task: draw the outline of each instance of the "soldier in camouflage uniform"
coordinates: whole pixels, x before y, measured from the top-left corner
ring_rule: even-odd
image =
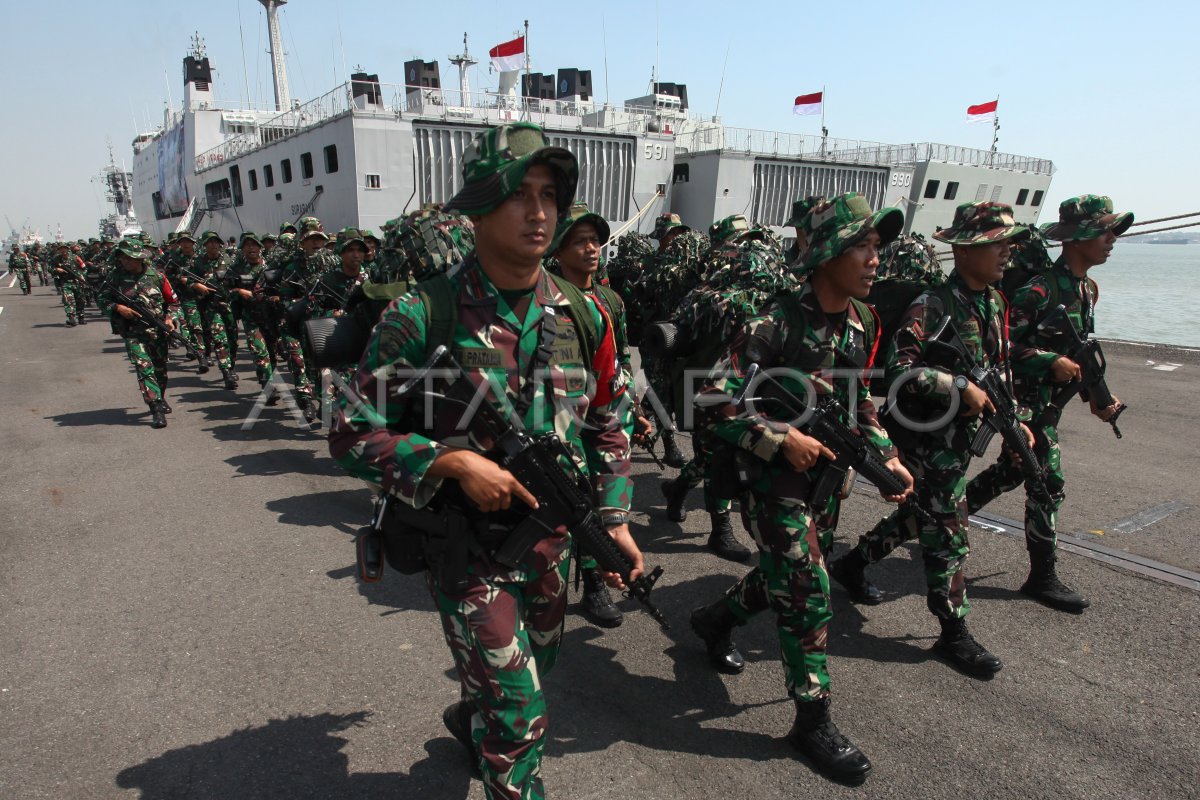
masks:
[[[447,205],[473,217],[476,234],[476,253],[446,279],[458,306],[451,342],[469,381],[477,386],[503,387],[506,402],[487,399],[506,413],[515,403],[530,434],[557,433],[577,465],[590,474],[601,514],[616,543],[641,573],[641,555],[626,526],[631,492],[628,438],[615,413],[621,396],[611,390],[618,377],[613,330],[593,300],[580,296],[580,308],[541,266],[556,218],[570,206],[578,175],[574,157],[565,149],[550,147],[540,127],[516,122],[480,133],[465,155],[463,188]],[[565,609],[571,532],[562,526],[537,543],[514,570],[494,563],[487,547],[470,559],[463,590],[450,594],[431,576],[428,581],[460,679],[462,700],[446,708],[442,719],[479,766],[488,799],[544,798],[540,766],[547,725],[543,678],[556,662]],[[410,293],[393,302],[374,331],[352,386],[359,398],[387,398],[385,406],[366,413],[346,399],[329,435],[331,455],[355,475],[381,485],[395,500],[421,508],[432,502],[443,483],[452,479],[501,536],[514,517],[505,512],[513,501],[536,502],[513,475],[482,455],[493,443],[463,432],[469,426],[460,407],[434,399],[433,430],[416,427],[425,416],[416,400],[394,397],[408,371],[423,364],[437,342],[428,341],[424,295]],[[577,312],[601,335],[595,354],[574,346],[555,347],[546,381],[524,375],[544,339],[548,307],[557,323],[577,332]],[[597,391],[588,399],[585,372],[591,372]]]
[[[920,233],[905,234],[881,250],[877,280],[893,279],[916,282],[928,287],[940,286],[945,283],[947,277],[940,264],[933,246]]]
[[[277,293],[269,297],[277,297],[287,310],[289,318],[281,330],[281,339],[285,348],[297,395],[297,402],[308,422],[315,423],[320,413],[314,396],[314,383],[317,377],[308,367],[303,348],[300,325],[309,312],[305,306],[320,276],[332,269],[340,268],[340,258],[323,248],[330,238],[323,231],[319,220],[313,217],[305,217],[301,221],[300,245],[280,271]]]
[[[796,704],[796,720],[788,739],[821,770],[841,781],[863,780],[872,766],[866,756],[839,732],[830,715],[830,688],[826,652],[827,628],[832,616],[825,563],[808,497],[818,459],[834,457],[827,447],[791,425],[729,402],[743,387],[750,363],[775,371],[776,379],[799,397],[832,395],[844,409],[855,409],[857,418],[846,417],[882,454],[891,470],[911,488],[912,478],[902,466],[871,401],[867,377],[878,334],[869,309],[861,300],[868,293],[877,263],[876,247],[895,237],[904,223],[900,210],[888,207],[874,214],[864,199],[850,192],[813,208],[811,247],[803,265],[812,277],[795,291],[767,305],[760,315],[749,320],[711,373],[702,394],[713,401],[704,415],[715,436],[749,455],[749,485],[742,487],[742,514],[759,548],[759,565],[712,604],[692,613],[692,628],[704,641],[713,666],[729,675],[742,671],[745,662],[732,639],[732,628],[768,608],[775,613],[788,694]],[[848,367],[864,380],[851,382],[837,372]]]
[[[83,265],[81,259],[72,253],[68,244],[64,242],[54,244],[51,264],[57,284],[61,287],[62,302],[66,315],[66,323],[68,327],[85,324],[84,309],[86,302],[85,290],[86,286],[82,278]]]
[[[150,256],[138,239],[128,238],[121,241],[116,249],[120,267],[112,273],[104,288],[107,302],[111,304],[108,312],[114,332],[124,337],[127,355],[134,368],[143,397],[152,414],[152,428],[164,428],[167,424],[165,415],[172,412],[166,400],[168,343],[156,329],[138,321],[138,314],[120,301],[130,298],[136,299],[161,316],[169,328],[174,328],[172,311],[178,304],[170,282],[149,264]]]
[[[348,301],[355,289],[363,284],[369,277],[364,265],[368,245],[359,229],[346,228],[338,232],[335,242],[340,265],[323,273],[310,295],[308,319],[342,316],[346,313]],[[325,380],[325,371],[314,374],[314,384],[320,383],[324,392],[323,402],[331,405],[337,390],[336,382]],[[356,362],[340,365],[332,369],[344,385],[349,383],[357,366]],[[319,418],[313,422],[319,424]]]
[[[274,373],[274,359],[262,332],[262,296],[258,289],[260,279],[265,267],[262,242],[253,232],[246,231],[242,234],[239,244],[239,252],[225,274],[225,284],[231,296],[231,314],[235,320],[239,321],[254,360],[256,376],[261,388],[266,389]],[[267,400],[267,405],[275,405],[278,401],[278,395],[272,391]]]
[[[934,238],[952,245],[956,269],[945,285],[924,291],[906,311],[886,354],[886,379],[889,385],[903,377],[897,413],[888,419],[906,464],[919,481],[918,501],[930,517],[922,520],[911,505],[900,508],[861,537],[856,548],[832,564],[831,575],[845,586],[853,602],[879,604],[882,595],[865,579],[864,567],[883,558],[902,542],[917,537],[921,543],[927,583],[927,606],[939,621],[942,631],[933,652],[971,676],[988,679],[1002,669],[1002,662],[977,642],[967,630],[966,617],[969,611],[964,566],[969,552],[966,477],[971,458],[969,446],[981,423],[980,414],[990,404],[985,391],[962,375],[927,358],[927,335],[948,315],[974,360],[984,368],[998,368],[1011,374],[1005,299],[991,284],[1000,279],[1009,257],[1010,239],[1026,230],[1014,222],[1010,205],[979,201],[958,206],[952,227],[934,233]],[[916,431],[902,420],[949,420],[932,431]]]
[[[21,251],[19,246],[15,241],[12,245],[12,251],[9,256],[8,263],[9,270],[15,274],[23,295],[32,294],[30,270],[30,261],[27,255]]]
[[[202,374],[207,373],[211,365],[207,354],[206,337],[198,302],[197,293],[187,286],[182,273],[191,270],[196,257],[194,237],[187,230],[175,234],[167,252],[162,260],[161,270],[171,283],[179,300],[179,309],[176,316],[179,321],[177,327],[180,332],[195,348],[199,354],[200,362],[198,371]]]
[[[796,238],[784,257],[784,261],[787,266],[802,272],[803,265],[808,249],[810,231],[807,224],[810,219],[812,209],[826,200],[823,196],[810,196],[793,201],[791,216],[783,225],[796,228]]]
[[[233,391],[238,387],[238,377],[233,365],[236,355],[237,327],[230,308],[231,299],[223,279],[231,263],[224,253],[224,244],[218,233],[208,230],[201,236],[200,243],[205,251],[196,255],[190,266],[181,267],[181,282],[187,291],[196,297],[205,339],[210,346],[224,381],[224,388]]]
[[[1018,402],[1032,410],[1030,426],[1035,438],[1034,452],[1046,472],[1045,479],[1053,504],[1042,504],[1026,493],[1025,533],[1032,571],[1019,591],[1051,607],[1079,614],[1090,605],[1082,595],[1063,584],[1056,574],[1056,515],[1065,497],[1065,480],[1062,472],[1058,425],[1064,406],[1077,391],[1081,367],[1067,356],[1075,342],[1062,326],[1071,325],[1083,340],[1094,334],[1094,308],[1099,296],[1098,284],[1088,275],[1090,269],[1106,262],[1117,239],[1134,221],[1133,213],[1114,213],[1110,197],[1086,195],[1062,201],[1059,222],[1046,224],[1045,236],[1063,242],[1063,252],[1050,268],[1035,272],[1033,279],[1012,293],[1010,318],[1013,362]],[[974,513],[1005,492],[1023,485],[1020,467],[1003,451],[996,463],[975,477],[966,488],[968,511]],[[1120,402],[1114,397],[1114,404],[1103,409],[1090,402],[1092,414],[1107,422],[1116,412]],[[1061,303],[1067,312],[1042,332],[1036,328]]]

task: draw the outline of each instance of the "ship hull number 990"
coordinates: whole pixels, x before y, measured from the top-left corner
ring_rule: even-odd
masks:
[[[894,187],[910,187],[912,183],[913,173],[900,173],[898,172],[891,175],[891,185]]]

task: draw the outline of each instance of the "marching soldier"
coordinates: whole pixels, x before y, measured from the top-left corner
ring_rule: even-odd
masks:
[[[236,325],[230,310],[230,298],[224,283],[224,276],[230,265],[230,260],[224,255],[224,243],[219,234],[213,231],[206,231],[199,241],[204,250],[194,258],[190,267],[180,271],[183,285],[196,296],[204,332],[224,380],[224,389],[237,390],[238,377],[233,365],[236,354]],[[234,339],[230,342],[230,331]]]
[[[1082,595],[1061,582],[1056,573],[1056,515],[1065,497],[1065,481],[1061,468],[1058,422],[1064,406],[1078,390],[1081,367],[1066,354],[1074,339],[1062,327],[1069,324],[1081,340],[1094,333],[1094,308],[1100,294],[1096,283],[1088,274],[1091,269],[1106,262],[1116,241],[1134,222],[1133,213],[1114,213],[1110,197],[1085,195],[1064,200],[1059,209],[1059,221],[1043,226],[1046,237],[1063,243],[1062,253],[1049,270],[1040,273],[1012,294],[1010,319],[1014,371],[1019,402],[1030,409],[1035,454],[1047,472],[1045,477],[1052,503],[1038,502],[1027,493],[1025,517],[1026,544],[1031,564],[1030,575],[1019,591],[1051,607],[1078,614],[1090,605]],[[1003,451],[996,463],[975,477],[967,487],[967,503],[970,514],[1023,483],[1019,465]],[[1102,408],[1090,399],[1091,412],[1106,423],[1117,412],[1121,402],[1114,397],[1111,405]],[[1059,304],[1065,307],[1065,314],[1050,325],[1048,317]],[[1048,323],[1044,331],[1037,328],[1044,320]]]
[[[330,237],[322,230],[319,220],[313,217],[306,217],[301,220],[299,247],[281,270],[276,293],[267,296],[272,300],[282,303],[287,310],[287,321],[281,333],[281,339],[287,352],[289,368],[292,374],[299,406],[308,422],[313,424],[318,420],[319,410],[314,398],[314,375],[310,374],[303,350],[301,326],[308,313],[307,304],[320,276],[340,263],[335,255],[323,249]]]
[[[82,273],[83,265],[81,259],[72,253],[68,244],[64,242],[58,242],[53,246],[54,255],[51,261],[57,283],[61,286],[62,302],[66,314],[68,327],[86,324],[84,309],[86,302],[86,286]]]
[[[23,295],[28,295],[32,293],[30,271],[30,260],[26,254],[22,252],[18,244],[13,242],[8,262],[9,268],[16,276]]]
[[[253,356],[257,380],[263,389],[268,386],[274,371],[273,356],[267,345],[261,330],[261,293],[256,294],[256,288],[265,266],[262,254],[264,249],[261,240],[252,232],[247,231],[242,234],[239,246],[239,254],[225,274],[225,282],[231,294],[231,313],[236,321],[240,321],[249,348]],[[272,392],[267,401],[267,405],[275,405],[278,401],[278,395]],[[233,330],[236,336],[236,326]]]

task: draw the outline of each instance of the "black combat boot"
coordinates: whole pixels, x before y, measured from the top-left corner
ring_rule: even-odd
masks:
[[[165,414],[169,414],[173,413],[173,410],[166,398],[164,393],[160,398],[158,402],[160,403],[162,409]]]
[[[265,404],[267,406],[277,406],[281,399],[281,393],[269,382],[262,385],[262,389],[269,393]]]
[[[66,326],[69,327],[75,327],[77,323],[76,322],[74,318],[68,318],[66,322]]]
[[[150,408],[152,415],[152,420],[151,422],[152,428],[159,429],[164,428],[168,425],[165,416],[165,412],[161,399],[150,403]]]
[[[86,325],[87,321],[84,315],[81,314],[77,316],[77,321],[79,325]]]
[[[660,486],[667,501],[666,510],[666,515],[669,520],[675,522],[683,522],[686,518],[686,512],[683,507],[690,488],[682,475],[673,480],[665,480],[660,482]]]
[[[481,779],[482,775],[479,756],[472,737],[472,719],[475,711],[469,700],[460,700],[443,710],[443,721],[446,728],[466,749],[470,759],[471,773],[474,778]]]
[[[614,628],[620,626],[623,620],[623,614],[613,601],[606,584],[596,571],[592,569],[584,569],[583,574],[584,593],[580,605],[581,612],[586,619],[595,625],[606,628]]]
[[[198,361],[198,374],[205,374],[210,371],[211,363],[207,356],[200,354]]]
[[[829,573],[847,592],[852,602],[865,605],[877,605],[883,602],[883,595],[865,576],[865,568],[868,564],[856,548],[831,563]]]
[[[298,405],[306,422],[311,425],[315,424],[319,425],[319,410],[315,405],[311,396],[303,393],[298,393]]]
[[[732,628],[743,623],[729,609],[724,596],[717,603],[695,609],[690,616],[690,623],[693,630],[704,642],[710,663],[719,672],[732,675],[743,671],[745,664],[743,657],[732,639]]]
[[[943,631],[933,647],[933,651],[961,671],[970,676],[986,680],[990,679],[1002,669],[1002,662],[978,643],[968,631],[964,618],[939,619]]]
[[[1031,571],[1027,580],[1020,588],[1020,592],[1052,608],[1066,612],[1079,614],[1090,606],[1090,602],[1080,594],[1061,582],[1056,573],[1056,561],[1054,556],[1044,557],[1035,557],[1031,552]]]
[[[720,557],[735,562],[743,562],[749,559],[751,555],[751,551],[737,540],[734,534],[729,510],[710,512],[712,528],[706,547]]]
[[[809,759],[818,770],[834,780],[851,784],[861,783],[871,771],[871,764],[865,754],[846,738],[831,720],[829,698],[815,701],[796,701],[796,715],[794,724],[788,735],[789,742]]]
[[[670,430],[665,430],[661,437],[664,444],[664,451],[663,462],[668,466],[678,469],[682,468],[687,462],[686,458],[679,447],[675,439],[677,432]]]
[[[228,390],[236,390],[238,387],[238,378],[235,372],[231,369],[226,369],[222,368],[221,371],[224,382],[224,388]]]

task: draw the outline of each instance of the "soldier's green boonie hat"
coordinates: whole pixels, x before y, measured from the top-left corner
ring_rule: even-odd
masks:
[[[123,238],[116,246],[116,252],[138,260],[145,260],[149,258],[149,255],[141,241],[135,238]]]
[[[238,245],[239,249],[243,248],[248,242],[252,242],[256,244],[261,248],[262,246],[262,241],[253,231],[246,231],[241,234]]]
[[[690,227],[683,224],[680,215],[673,213],[664,213],[657,218],[655,224],[654,231],[650,237],[661,241],[670,230],[677,229],[681,229],[685,231],[691,230]]]
[[[363,241],[373,241],[377,247],[382,244],[382,240],[374,234],[371,229],[361,229],[360,231]]]
[[[329,237],[325,232],[321,230],[321,224],[318,219],[311,217],[305,217],[300,220],[300,229],[296,239],[302,241],[309,238],[318,236],[328,241]]]
[[[290,232],[294,234],[297,230],[296,225],[290,222],[286,222],[281,223],[279,230],[280,235]]]
[[[810,246],[802,267],[806,271],[814,269],[820,264],[841,255],[846,249],[863,239],[873,229],[879,234],[881,246],[890,242],[898,236],[903,226],[903,213],[896,207],[886,207],[877,212],[872,212],[870,205],[865,198],[853,191],[817,203],[810,212]]]
[[[713,247],[749,236],[755,236],[762,238],[762,231],[752,227],[744,215],[736,214],[726,217],[713,223],[710,227],[708,233]]]
[[[260,237],[261,241],[265,245],[266,242],[271,241],[278,242],[278,236],[272,233],[268,232]]]
[[[610,227],[606,220],[600,215],[590,211],[585,203],[580,202],[572,205],[567,214],[559,224],[555,232],[553,240],[547,252],[552,255],[562,246],[570,232],[577,224],[590,223],[595,227],[601,246],[607,244],[610,234]]]
[[[1134,222],[1133,212],[1114,213],[1112,199],[1107,196],[1087,194],[1065,200],[1059,206],[1059,222],[1042,224],[1041,229],[1047,238],[1059,241],[1084,241],[1097,238],[1110,230],[1117,236],[1124,234]]]
[[[811,234],[810,227],[806,225],[806,220],[810,220],[812,210],[826,199],[822,196],[810,196],[793,202],[791,216],[783,225],[800,229],[807,235]]]
[[[175,236],[175,242],[189,241],[195,243],[196,241],[195,237],[188,231],[180,231]]]
[[[207,244],[207,241],[214,240],[223,245],[225,242],[219,234],[211,230],[207,230],[201,236],[199,242],[201,244]]]
[[[575,157],[565,148],[551,146],[541,127],[522,122],[505,124],[486,130],[476,136],[464,154],[462,170],[464,185],[444,206],[444,210],[457,211],[470,216],[480,216],[491,212],[512,194],[521,183],[531,165],[543,164],[551,168],[558,183],[557,203],[559,216],[565,212],[573,200],[578,178],[578,166]]]
[[[957,207],[952,225],[948,228],[939,230],[932,234],[933,239],[954,245],[964,246],[985,245],[1003,241],[1027,232],[1027,226],[1016,224],[1011,204],[984,201],[963,203]]]
[[[360,245],[365,252],[368,248],[364,238],[363,234],[359,229],[347,227],[338,232],[337,239],[336,252],[340,255],[345,249],[354,244]]]

